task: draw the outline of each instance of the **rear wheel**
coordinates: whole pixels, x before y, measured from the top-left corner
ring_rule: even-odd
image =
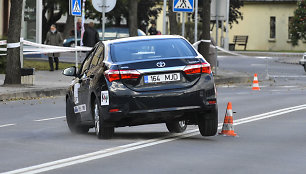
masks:
[[[75,47],[75,43],[73,42],[71,42],[70,45],[70,47]]]
[[[174,133],[180,133],[185,131],[187,127],[187,126],[185,121],[171,121],[169,122],[168,123],[167,121],[166,126],[169,131],[169,132]]]
[[[99,139],[109,139],[113,137],[114,131],[114,127],[106,127],[103,120],[102,115],[100,115],[98,102],[97,99],[96,99],[93,104],[92,109],[95,121],[95,130],[96,134]]]
[[[212,136],[216,135],[218,128],[218,111],[219,110],[215,109],[208,113],[205,113],[205,115],[200,115],[198,118],[198,124],[199,130],[202,136]]]
[[[74,106],[70,99],[67,99],[66,102],[66,120],[69,128],[72,133],[88,133],[90,127],[82,125],[78,122],[76,114],[74,112],[73,106]]]
[[[304,70],[306,73],[306,64],[304,64]]]

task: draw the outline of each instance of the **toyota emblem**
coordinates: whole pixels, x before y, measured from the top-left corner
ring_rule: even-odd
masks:
[[[165,65],[165,62],[161,61],[159,62],[157,62],[156,66],[157,64],[157,67],[163,68],[161,67],[165,67],[166,63]]]

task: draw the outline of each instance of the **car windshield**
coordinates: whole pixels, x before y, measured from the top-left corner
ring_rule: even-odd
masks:
[[[114,62],[130,61],[137,60],[142,60],[156,58],[160,58],[183,57],[192,57],[196,56],[196,52],[193,49],[191,45],[187,43],[184,39],[176,38],[174,39],[159,39],[145,40],[129,42],[115,43],[111,45],[111,57]]]

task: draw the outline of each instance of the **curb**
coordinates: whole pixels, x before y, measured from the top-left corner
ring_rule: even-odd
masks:
[[[20,92],[5,94],[0,94],[0,101],[13,100],[27,99],[43,97],[60,96],[65,96],[66,92],[67,92],[67,88],[59,88],[55,89],[51,89],[35,90]]]
[[[251,83],[253,81],[253,77],[252,76],[248,76],[232,77],[216,76],[214,80],[215,80],[216,85],[225,84],[240,83]]]

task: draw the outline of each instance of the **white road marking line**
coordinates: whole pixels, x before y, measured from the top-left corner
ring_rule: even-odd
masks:
[[[0,125],[0,128],[5,127],[11,126],[15,126],[17,124],[6,124],[4,125]]]
[[[263,59],[272,59],[272,57],[266,57],[262,56],[258,56],[254,58]]]
[[[44,119],[34,120],[35,122],[39,122],[52,120],[64,118],[67,116],[61,116],[59,117],[48,118]]]
[[[306,78],[305,74],[304,76],[302,75],[269,75],[269,77],[276,78]]]
[[[51,162],[41,164],[34,166],[29,167],[7,172],[2,174],[16,174],[20,173],[27,174],[31,174],[44,172],[69,166],[90,161],[107,157],[143,148],[172,141],[197,135],[199,135],[198,129],[193,129],[180,134],[171,135],[164,137],[153,139],[138,142],[125,145],[86,154],[72,157]],[[239,119],[235,121],[234,125],[238,125],[269,118],[274,117],[288,113],[301,110],[306,109],[306,104],[302,105],[296,106],[277,110],[257,115],[252,116],[245,118]],[[218,123],[218,129],[221,129],[223,123]]]

